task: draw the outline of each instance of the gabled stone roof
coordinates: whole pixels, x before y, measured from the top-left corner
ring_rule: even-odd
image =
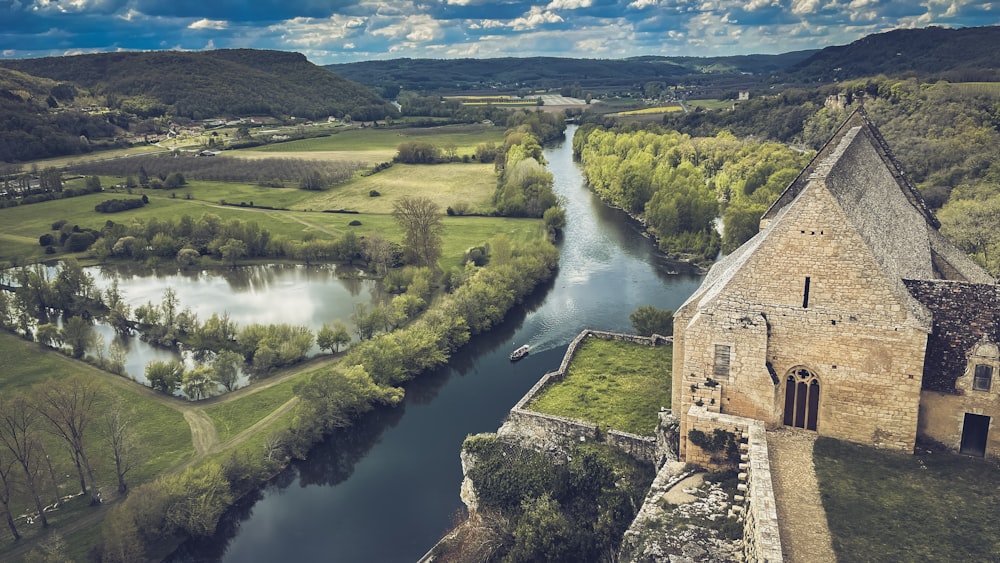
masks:
[[[936,229],[941,225],[928,207],[919,193],[902,170],[901,166],[875,125],[870,119],[863,107],[859,106],[850,115],[809,163],[762,216],[763,221],[772,219],[803,190],[810,180],[818,174],[822,175],[824,163],[830,162],[830,157],[839,147],[843,138],[853,130],[859,127],[869,138],[886,167],[896,180],[904,194],[911,203],[924,217],[927,222]]]
[[[992,285],[996,281],[963,253],[952,246],[938,231],[939,223],[901,169],[877,128],[863,110],[856,109],[762,217],[760,232],[735,251],[714,265],[699,288],[681,307],[694,303],[704,306],[717,296],[767,238],[794,202],[807,187],[814,184],[833,195],[853,227],[866,242],[887,281],[894,286],[901,301],[907,304],[911,315],[929,329],[931,321],[928,310],[907,291],[902,279],[943,279]]]

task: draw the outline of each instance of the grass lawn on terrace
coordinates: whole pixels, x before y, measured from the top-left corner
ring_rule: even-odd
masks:
[[[820,491],[833,540],[834,551],[839,561],[1000,561],[1000,534],[995,527],[1000,506],[1000,468],[994,462],[946,453],[929,453],[920,447],[914,455],[884,451],[822,437],[817,439],[813,454]]]
[[[613,429],[643,435],[653,435],[658,418],[660,407],[670,408],[672,345],[651,346],[589,337],[577,349],[563,380],[553,384],[541,392],[527,407],[532,410],[552,415],[581,420],[596,424],[603,429]]]

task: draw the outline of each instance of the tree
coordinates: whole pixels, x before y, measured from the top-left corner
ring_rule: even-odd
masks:
[[[56,348],[60,347],[62,345],[62,341],[59,328],[55,325],[50,323],[46,323],[38,326],[36,330],[36,341],[45,346]]]
[[[1000,196],[995,196],[985,201],[967,199],[951,201],[942,208],[938,215],[942,224],[942,233],[949,237],[959,248],[981,260],[980,263],[995,275],[1000,269],[991,264],[992,255],[991,250],[1000,244]]]
[[[16,460],[5,451],[0,448],[0,504],[3,508],[5,518],[10,531],[15,541],[21,538],[18,531],[10,508],[13,480],[13,476]]]
[[[639,306],[629,317],[631,324],[638,334],[645,336],[649,336],[656,334],[663,336],[668,336],[673,334],[673,311],[666,309],[658,309],[652,306]]]
[[[43,527],[47,527],[48,523],[39,491],[41,486],[40,475],[43,452],[36,434],[37,410],[32,407],[24,397],[18,395],[12,398],[0,397],[0,441],[21,468],[25,478],[25,484],[38,512]]]
[[[145,372],[146,378],[153,389],[166,394],[172,394],[178,387],[183,379],[184,367],[179,361],[174,360],[169,362],[159,361],[153,361],[147,364]]]
[[[194,400],[201,400],[210,394],[211,386],[216,381],[216,376],[213,369],[208,366],[198,366],[183,373],[181,389],[188,397]]]
[[[418,266],[434,267],[442,251],[442,216],[439,206],[428,198],[404,196],[395,202],[393,208],[393,216],[396,221],[404,230],[404,251],[407,261]]]
[[[77,316],[69,318],[65,323],[61,333],[62,340],[72,348],[72,356],[77,359],[83,358],[88,347],[92,346],[94,339],[94,334],[91,326],[83,317]]]
[[[351,337],[347,327],[342,321],[338,320],[333,323],[333,332],[332,343],[334,346],[334,352],[339,352],[342,347],[349,345],[351,341]]]
[[[232,391],[238,381],[239,367],[243,365],[243,356],[237,352],[223,349],[217,352],[212,364],[215,381],[225,387],[227,391]]]
[[[118,375],[126,375],[126,371],[127,351],[122,343],[118,339],[114,339],[109,348],[109,355],[108,370]]]
[[[130,426],[134,414],[127,411],[125,401],[120,397],[116,397],[104,416],[104,423],[115,466],[118,485],[118,493],[124,495],[128,489],[125,477],[133,468],[136,462],[135,448],[136,444],[134,431]]]
[[[86,177],[85,183],[87,190],[91,192],[97,192],[101,191],[102,187],[100,179],[98,176],[92,176],[94,175]]]
[[[66,442],[78,471],[82,493],[86,495],[90,482],[91,504],[99,504],[100,500],[96,486],[92,468],[84,444],[85,432],[93,412],[96,390],[82,375],[60,380],[50,380],[38,387],[38,411],[50,424],[50,430]]]
[[[247,245],[241,240],[233,238],[230,238],[219,248],[220,254],[224,262],[234,267],[237,261],[241,258],[247,255]]]

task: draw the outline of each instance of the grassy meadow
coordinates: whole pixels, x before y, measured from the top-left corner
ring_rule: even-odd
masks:
[[[884,451],[821,437],[816,442],[813,454],[820,491],[832,537],[834,550],[839,561],[997,561],[1000,556],[1000,543],[995,528],[997,510],[1000,506],[1000,469],[995,462],[918,448],[914,455]]]
[[[684,109],[678,104],[670,104],[665,106],[660,106],[620,112],[620,115],[626,116],[641,115],[656,115],[668,113],[679,112]]]
[[[528,408],[540,412],[593,423],[604,429],[613,429],[643,435],[652,435],[657,424],[660,407],[670,407],[672,345],[651,346],[589,337],[579,346],[570,363],[564,379],[549,386],[529,404]]]
[[[58,258],[63,254],[45,255],[37,239],[50,231],[52,222],[64,219],[70,224],[99,230],[108,220],[123,224],[133,220],[214,214],[225,220],[236,218],[255,221],[274,234],[298,240],[310,236],[335,236],[354,229],[360,236],[376,230],[391,240],[400,241],[403,235],[391,216],[393,203],[402,196],[429,197],[443,209],[463,203],[473,213],[487,214],[493,209],[492,197],[497,185],[492,165],[473,163],[453,163],[434,165],[396,165],[371,176],[356,175],[354,179],[325,191],[305,191],[296,187],[274,188],[244,183],[215,182],[190,179],[187,186],[173,190],[134,189],[131,195],[108,188],[125,180],[117,177],[101,177],[104,193],[0,209],[0,262],[21,263]],[[285,158],[323,158],[324,152],[382,151],[376,162],[391,160],[399,143],[408,140],[422,139],[441,147],[454,143],[460,155],[471,153],[479,142],[502,141],[502,128],[482,125],[402,129],[349,129],[331,136],[224,153],[239,157],[266,153]],[[464,251],[502,232],[519,242],[544,236],[539,220],[484,217],[445,217],[443,269],[460,265]],[[94,205],[111,198],[138,198],[145,194],[151,203],[143,208],[108,214],[94,212]],[[351,210],[358,214],[321,213],[325,210]],[[68,187],[84,183],[82,179],[66,181]],[[285,211],[256,209],[261,206],[289,209]],[[77,257],[87,263],[87,253]],[[357,219],[362,226],[348,225]],[[373,190],[380,194],[377,198],[370,195]]]

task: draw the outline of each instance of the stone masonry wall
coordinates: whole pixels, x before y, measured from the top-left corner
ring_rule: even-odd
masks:
[[[509,412],[506,420],[498,431],[499,435],[540,451],[552,451],[564,448],[570,441],[593,440],[602,441],[638,459],[652,463],[657,462],[657,446],[655,437],[641,436],[614,430],[602,434],[594,424],[536,412],[527,408],[530,402],[548,386],[564,378],[570,362],[580,344],[588,337],[631,342],[651,346],[672,342],[672,338],[655,335],[650,337],[590,330],[584,330],[571,342],[557,371],[546,373],[518,402]]]
[[[779,563],[783,560],[765,432],[765,425],[760,421],[747,418],[709,412],[702,408],[692,406],[686,418],[689,426],[711,435],[716,428],[734,433],[743,440],[739,475],[741,482],[738,486],[743,493],[735,499],[744,503],[736,509],[742,514],[744,521],[744,546],[746,561],[758,562]],[[687,462],[709,467],[717,467],[712,455],[689,443],[687,451]]]
[[[803,191],[796,202],[772,223],[765,237],[740,267],[708,289],[697,303],[688,303],[675,318],[675,332],[684,349],[675,346],[674,412],[684,413],[701,398],[689,392],[693,384],[711,375],[715,343],[732,345],[730,381],[722,384],[719,412],[758,419],[773,427],[783,423],[785,380],[790,371],[805,368],[819,379],[821,389],[817,431],[822,435],[875,446],[910,451],[915,443],[924,355],[930,325],[928,312],[906,292],[901,281],[891,282],[865,241],[851,226],[844,210],[818,179]],[[682,419],[682,451],[689,429]],[[809,277],[808,301],[804,282]]]

